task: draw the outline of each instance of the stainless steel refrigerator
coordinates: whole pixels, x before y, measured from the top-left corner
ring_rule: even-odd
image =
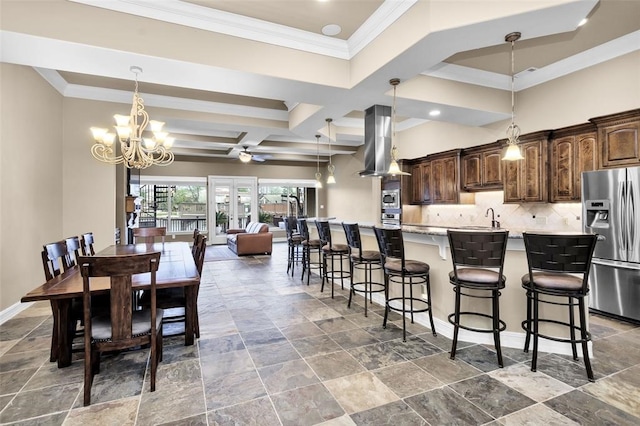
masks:
[[[584,233],[595,233],[601,235],[594,252],[590,277],[590,308],[605,313],[640,321],[640,167],[635,167],[587,172],[582,173],[583,229]]]

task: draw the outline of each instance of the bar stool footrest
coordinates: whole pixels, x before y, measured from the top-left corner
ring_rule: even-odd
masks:
[[[357,282],[352,284],[352,290],[356,292],[363,293],[375,293],[384,292],[386,287],[383,283],[371,282],[373,283],[363,282]],[[364,290],[365,284],[371,288]],[[372,287],[376,287],[375,289]]]
[[[569,338],[564,338],[537,333],[538,337],[563,343],[581,343],[591,341],[591,334],[589,331],[585,331],[587,336],[585,339],[579,338],[573,340]],[[538,319],[538,323],[551,323],[564,326],[571,329],[571,325],[569,323],[561,321],[548,319]],[[522,328],[527,332],[534,336],[536,335],[530,326],[534,319],[522,321]],[[581,333],[581,327],[574,325],[573,327],[575,331]]]
[[[486,333],[492,333],[496,331],[495,329],[477,328],[473,327],[455,323],[455,313],[451,313],[453,314],[448,315],[448,320],[452,325],[457,326],[462,329],[475,332]],[[493,320],[492,316],[487,314],[475,312],[460,312],[458,316],[474,316],[486,318]],[[498,321],[500,326],[497,331],[501,332],[506,330],[506,324],[503,320],[499,319]]]
[[[398,297],[394,297],[396,298],[391,298],[386,301],[386,306],[391,310],[398,312],[413,313],[417,313],[430,311],[431,308],[428,301],[418,298],[413,298],[405,297],[407,298]],[[405,310],[401,307],[391,306],[391,302],[395,301],[402,301],[409,302],[413,301],[415,303],[420,303],[426,306],[425,308],[416,308],[412,309],[405,304]]]

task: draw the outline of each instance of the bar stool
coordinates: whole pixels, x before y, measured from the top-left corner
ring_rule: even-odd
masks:
[[[403,324],[403,341],[406,341],[406,313],[410,313],[411,323],[414,323],[414,313],[428,312],[432,333],[436,336],[435,326],[433,322],[429,274],[430,266],[426,263],[415,260],[409,260],[405,258],[402,232],[400,228],[381,228],[373,227],[380,251],[385,281],[385,313],[382,327],[386,328],[389,310],[402,312]],[[401,284],[402,293],[401,297],[389,298],[389,282]],[[422,284],[426,285],[427,300],[413,296],[413,286]],[[409,298],[405,293],[405,284],[409,284]],[[398,301],[402,303],[400,307],[392,305]],[[415,308],[414,303],[421,305]],[[409,308],[405,305],[409,301]]]
[[[371,303],[372,301],[372,294],[385,291],[386,287],[385,283],[373,282],[372,277],[373,270],[380,270],[382,267],[379,251],[363,250],[358,223],[349,224],[347,223],[341,223],[345,232],[348,245],[350,265],[350,286],[351,290],[349,296],[348,307],[350,307],[352,299],[352,295],[356,292],[364,293],[364,301],[365,317],[368,316],[367,311],[367,294]],[[358,269],[364,271],[364,281],[358,282],[354,282],[354,269]]]
[[[578,360],[576,344],[581,342],[584,361],[589,381],[593,382],[594,378],[588,352],[588,343],[591,339],[591,333],[587,330],[585,300],[589,292],[588,279],[591,262],[598,235],[559,235],[523,233],[529,271],[522,279],[522,287],[526,290],[527,302],[527,319],[521,324],[526,333],[524,352],[528,352],[531,337],[533,334],[533,351],[531,371],[536,371],[537,367],[538,341],[539,337],[560,342],[571,343],[574,360]],[[569,311],[569,322],[539,318],[539,303],[567,306]],[[540,333],[539,327],[540,323],[551,323],[568,327],[570,332],[570,339],[551,336]],[[575,305],[579,308],[580,326],[575,326],[574,311]],[[566,303],[557,301],[557,298],[568,298]],[[580,338],[576,338],[576,330],[580,331]],[[544,295],[546,299],[541,299],[539,295]]]
[[[298,219],[298,229],[301,239],[301,244],[303,249],[302,256],[302,267],[301,280],[304,280],[305,270],[307,273],[307,284],[308,286],[311,272],[311,269],[318,269],[320,277],[322,278],[323,274],[321,258],[321,243],[319,239],[311,239],[310,236],[307,223],[307,219]],[[317,253],[317,261],[311,261],[311,253]]]
[[[499,303],[500,291],[505,287],[506,279],[503,273],[503,268],[508,235],[508,231],[488,231],[484,232],[470,231],[459,231],[447,230],[453,265],[453,270],[449,274],[450,283],[454,285],[455,299],[455,311],[447,317],[449,322],[454,325],[454,333],[450,358],[455,359],[459,328],[482,333],[493,333],[494,340],[499,366],[503,368],[503,361],[500,342],[500,333],[506,329],[506,323],[499,318]],[[461,296],[483,299],[491,299],[492,305],[492,311],[491,315],[481,312],[461,311]],[[460,322],[461,316],[489,318],[492,324],[490,329],[464,325]],[[481,290],[490,292],[489,296],[478,294]],[[463,289],[474,291],[465,293]]]
[[[302,253],[299,251],[302,244],[302,238],[300,234],[297,230],[297,219],[291,215],[283,218],[284,227],[286,232],[288,248],[288,259],[287,274],[290,270],[293,277],[295,264],[302,260]]]
[[[352,277],[350,271],[345,271],[343,266],[344,260],[348,260],[349,254],[349,248],[346,244],[332,243],[330,224],[326,221],[316,221],[319,238],[321,242],[322,260],[322,265],[324,272],[321,290],[322,293],[326,282],[331,281],[331,297],[334,298],[334,281],[336,278],[340,279],[342,289],[344,289],[344,279]],[[335,263],[336,259],[339,263],[339,270],[335,270]],[[329,271],[327,259],[331,260],[331,268]]]

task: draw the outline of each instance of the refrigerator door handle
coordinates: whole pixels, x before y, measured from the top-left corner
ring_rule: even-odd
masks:
[[[632,180],[627,182],[628,187],[627,196],[627,207],[628,211],[627,218],[627,230],[628,240],[630,243],[627,248],[627,250],[632,251],[636,248],[632,246],[635,240],[635,202],[633,188],[633,184]]]
[[[626,181],[620,181],[619,184],[618,195],[621,205],[621,207],[618,212],[618,218],[621,225],[617,230],[620,243],[622,250],[626,253],[628,249],[627,244],[627,233],[626,218],[627,212],[626,195],[627,197],[626,188]]]

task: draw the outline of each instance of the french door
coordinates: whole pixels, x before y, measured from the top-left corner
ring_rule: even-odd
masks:
[[[226,234],[228,229],[245,228],[247,223],[251,221],[258,221],[258,204],[257,177],[208,176],[209,196],[209,219],[213,232],[209,231],[209,240],[214,244],[226,244]]]

